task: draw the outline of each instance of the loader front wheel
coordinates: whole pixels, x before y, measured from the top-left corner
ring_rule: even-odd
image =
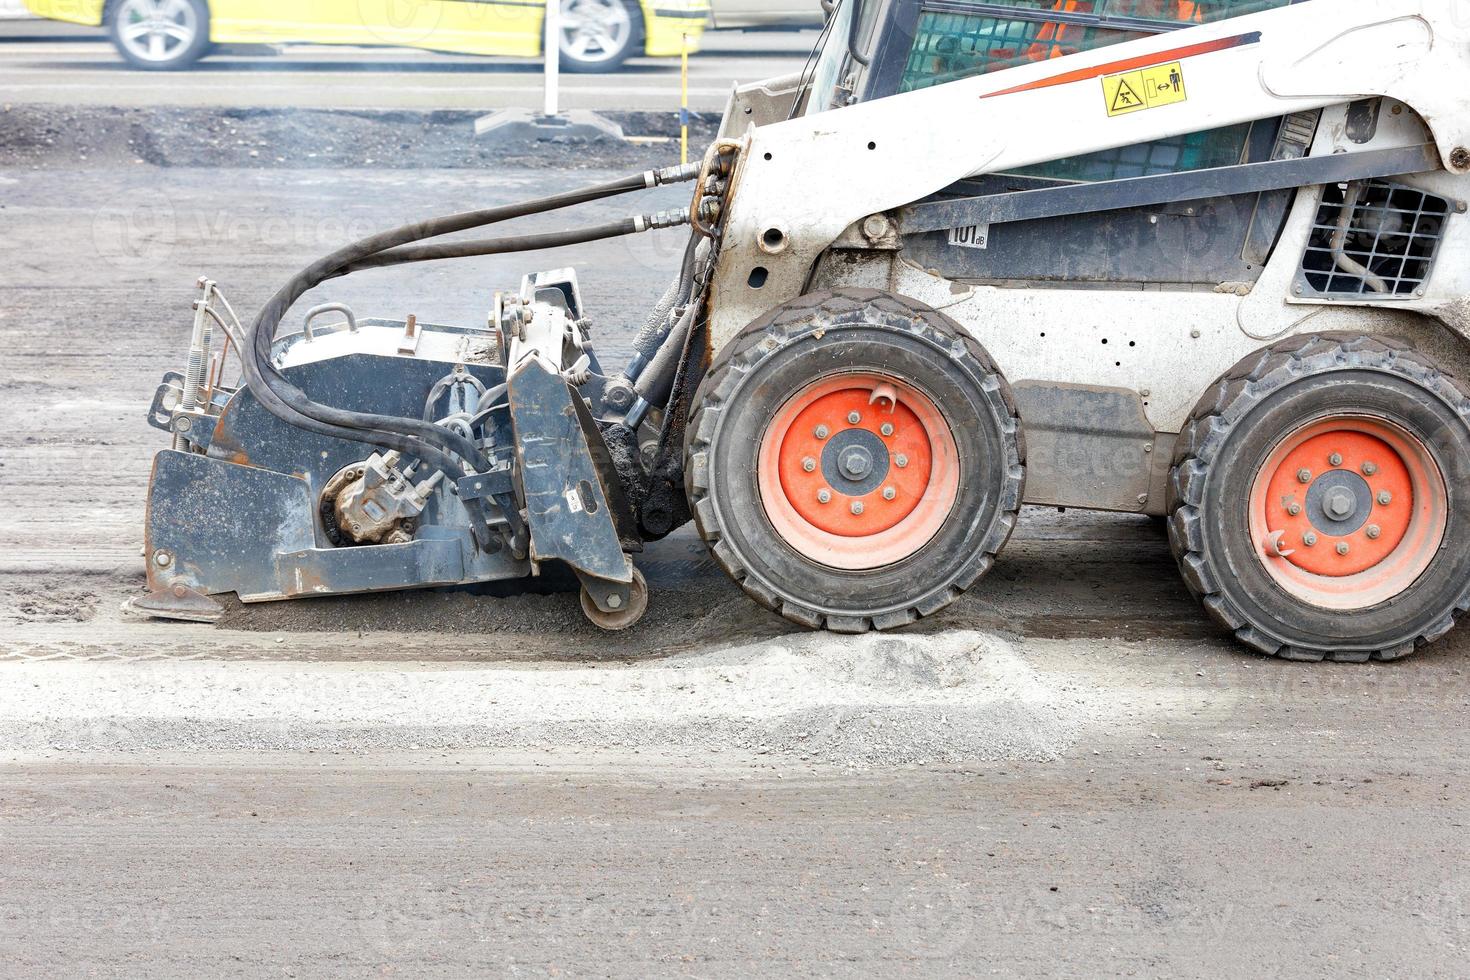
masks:
[[[1025,477],[1021,427],[1007,384],[984,350],[947,316],[911,300],[871,290],[842,290],[805,296],[759,319],[728,344],[702,383],[688,430],[687,487],[697,526],[719,563],[758,601],[803,625],[851,633],[902,626],[946,606],[988,571],[1015,523]]]
[[[1172,482],[1171,543],[1187,582],[1215,619],[1248,645],[1264,653],[1296,660],[1397,660],[1449,631],[1470,604],[1470,494],[1465,481],[1470,460],[1470,399],[1455,381],[1425,356],[1394,340],[1355,335],[1301,336],[1251,356],[1219,381],[1195,410],[1181,437]]]

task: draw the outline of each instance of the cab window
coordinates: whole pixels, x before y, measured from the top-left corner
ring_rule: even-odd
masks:
[[[905,92],[1020,65],[1044,61],[1165,31],[1284,6],[1292,0],[1013,0],[941,0],[923,5],[897,90]],[[1055,161],[1020,171],[1026,175],[1062,180],[1093,181],[1226,166],[1240,162],[1249,140],[1249,124],[1187,135]]]

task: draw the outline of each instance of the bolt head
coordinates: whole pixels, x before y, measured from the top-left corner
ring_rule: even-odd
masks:
[[[1318,541],[1318,536],[1312,532],[1308,532],[1303,537],[1303,542],[1305,546],[1312,547],[1316,545]]]
[[[1392,495],[1389,491],[1383,490],[1377,496],[1377,501],[1380,505],[1387,506],[1391,504],[1393,499]]]
[[[181,416],[176,419],[175,426],[176,430],[180,432],[187,432],[191,430],[192,426],[192,419],[188,416]]]
[[[883,423],[880,428],[880,431],[883,436],[888,437],[892,436],[894,432],[894,426],[890,423]]]
[[[830,491],[826,489],[822,489],[818,491],[817,496],[819,503],[826,504],[830,502],[832,498],[832,495]]]
[[[1371,540],[1377,540],[1381,535],[1381,528],[1376,525],[1369,525],[1366,529],[1366,535]]]
[[[1329,462],[1332,467],[1340,467],[1343,462],[1343,456],[1339,453],[1332,453],[1329,457]]]
[[[828,438],[830,431],[826,425],[818,425],[814,431],[815,438],[822,440]]]
[[[1303,484],[1307,484],[1311,482],[1312,478],[1311,470],[1304,468],[1298,470],[1297,477],[1298,481]]]
[[[1302,511],[1302,506],[1298,503],[1293,503],[1287,506],[1287,511],[1289,515],[1295,517],[1300,515]]]
[[[159,550],[154,553],[154,561],[157,566],[162,567],[168,567],[172,562],[172,557],[167,551]]]
[[[1371,461],[1365,461],[1362,465],[1361,469],[1363,474],[1366,476],[1373,476],[1378,472],[1378,468],[1377,464]]]
[[[856,516],[863,514],[865,508],[861,501],[854,501],[851,505],[850,509],[852,514]]]
[[[811,457],[805,457],[802,462],[802,467],[804,471],[810,473],[815,471],[817,463],[815,459]]]
[[[1351,492],[1342,488],[1335,488],[1327,494],[1323,502],[1323,507],[1330,518],[1337,520],[1344,520],[1350,517],[1355,509],[1355,501]]]
[[[861,420],[861,416],[859,412],[855,411],[851,411],[847,416],[848,423],[854,425],[858,424]]]
[[[909,461],[907,456],[904,454],[898,454],[895,458],[894,462],[898,467],[903,468],[907,466]]]
[[[1345,542],[1340,542],[1336,547],[1336,551],[1339,556],[1347,556],[1350,551],[1350,546]]]
[[[620,596],[616,594],[611,594],[607,600],[607,605],[611,608],[615,609],[620,608],[622,604],[622,600]]]
[[[889,487],[885,487],[882,493],[883,498],[890,501],[896,499],[896,489],[890,485]]]

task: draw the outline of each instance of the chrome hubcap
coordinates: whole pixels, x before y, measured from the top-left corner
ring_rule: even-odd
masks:
[[[611,60],[619,54],[628,42],[632,29],[631,17],[626,6],[619,0],[563,0],[560,18],[562,53],[585,62],[598,62]]]
[[[121,42],[131,54],[143,60],[160,62],[169,60],[193,43],[198,34],[199,24],[193,7],[184,0],[124,0],[118,12],[118,34]]]

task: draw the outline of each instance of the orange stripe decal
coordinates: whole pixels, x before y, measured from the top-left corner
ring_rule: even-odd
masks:
[[[1242,35],[1189,45],[1163,52],[1116,61],[1089,68],[1076,70],[980,96],[984,99],[1053,87],[1180,60],[1257,43],[1261,40],[1260,31]]]

